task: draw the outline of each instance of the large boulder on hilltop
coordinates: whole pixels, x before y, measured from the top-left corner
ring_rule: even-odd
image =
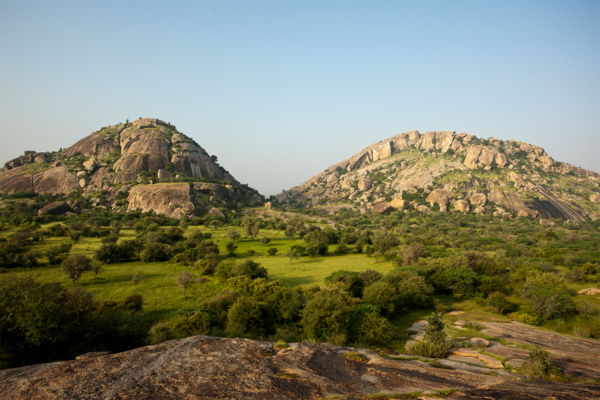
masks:
[[[471,204],[472,204],[477,207],[479,206],[481,207],[485,205],[487,201],[487,198],[485,194],[481,193],[476,193],[471,196],[470,200]]]
[[[426,200],[432,206],[436,203],[440,204],[441,205],[447,205],[448,203],[448,199],[452,198],[450,191],[443,189],[435,189],[427,196]]]
[[[401,210],[406,209],[408,208],[410,204],[408,201],[401,199],[393,199],[390,204],[390,206],[396,209]]]
[[[43,213],[47,213],[51,215],[62,215],[68,212],[73,212],[72,208],[67,204],[63,202],[54,202],[56,203],[51,203],[46,205],[39,210],[38,211],[38,216],[42,214]]]
[[[186,183],[170,183],[168,184],[146,185],[138,185],[133,187],[129,190],[128,201],[129,203],[127,211],[134,211],[139,208],[144,212],[151,210],[159,214],[163,214],[169,218],[182,218],[185,216],[190,216],[190,207],[188,203],[192,205],[190,195],[190,186]]]
[[[364,191],[369,190],[372,186],[372,181],[369,179],[360,179],[358,183],[358,187],[360,191]]]
[[[463,200],[459,200],[455,201],[453,205],[454,205],[455,209],[461,212],[465,213],[469,211],[470,207],[469,203],[467,201]]]

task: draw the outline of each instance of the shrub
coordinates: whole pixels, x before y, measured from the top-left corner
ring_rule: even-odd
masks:
[[[390,321],[375,311],[372,311],[363,318],[358,330],[359,340],[371,345],[384,345],[390,343],[394,337],[394,328]]]
[[[278,342],[273,346],[275,350],[280,350],[284,349],[289,348],[289,344],[282,340],[278,340]]]
[[[487,300],[490,305],[491,306],[492,306],[497,313],[503,313],[509,306],[510,305],[504,293],[498,291],[493,293],[489,296]]]
[[[261,239],[261,243],[263,244],[267,244],[271,242],[271,239],[268,237],[264,237]]]
[[[382,279],[383,275],[383,274],[377,271],[370,269],[368,269],[358,274],[359,279],[363,282],[362,283],[363,287],[367,287],[376,282]]]
[[[146,249],[142,252],[142,261],[147,262],[155,262],[166,261],[170,259],[172,252],[171,246],[166,244],[158,243],[153,243],[147,245]]]
[[[171,329],[170,325],[167,323],[158,323],[151,328],[148,336],[148,340],[150,344],[157,344],[174,339],[175,336]]]
[[[264,278],[266,279],[269,276],[267,270],[258,263],[251,260],[246,260],[238,264],[234,262],[227,263],[223,263],[219,265],[216,271],[217,275],[223,278],[227,279],[238,276],[246,276],[251,279]]]
[[[536,283],[526,285],[521,293],[523,298],[529,301],[530,308],[544,320],[564,317],[575,312],[575,305],[569,292],[564,289],[558,288],[554,285],[550,284]]]
[[[426,254],[425,248],[419,243],[412,243],[406,246],[405,246],[402,254],[403,266],[409,266],[411,265]]]
[[[547,378],[561,375],[561,371],[550,359],[549,353],[543,350],[537,345],[530,353],[528,357],[528,361],[522,366],[522,372],[531,377]]]
[[[389,282],[377,281],[364,289],[362,300],[375,305],[386,315],[392,316],[397,307],[398,297],[398,293],[394,285],[390,284]]]
[[[447,335],[444,331],[444,325],[442,319],[442,314],[433,312],[432,315],[426,318],[427,324],[425,328],[424,339],[423,341],[412,341],[407,343],[406,348],[407,353],[420,356],[438,358],[446,356],[446,352],[451,346],[451,341],[447,339]]]
[[[199,335],[205,335],[209,333],[210,327],[210,317],[207,312],[202,311],[198,311],[188,315],[184,315],[176,319],[171,322],[171,330],[174,336],[178,338],[181,338]]]
[[[263,320],[264,320],[262,306],[255,297],[240,297],[231,307],[227,315],[227,332],[233,335],[242,335],[247,334],[255,336],[259,336],[264,333]]]
[[[362,282],[359,278],[359,273],[345,270],[340,270],[333,273],[325,278],[325,283],[330,286],[341,283],[342,284],[340,287],[348,290],[350,294],[354,297],[359,297],[362,290]]]
[[[68,243],[62,243],[64,244],[54,245],[49,247],[46,251],[46,256],[50,264],[60,264],[63,260],[67,258],[70,250],[72,248],[72,244]]]
[[[277,254],[278,250],[277,248],[269,248],[267,251],[268,255],[273,256]]]
[[[358,362],[364,363],[368,362],[368,358],[363,355],[363,354],[356,352],[347,352],[345,353],[344,354],[344,358],[345,357]]]
[[[143,302],[143,298],[141,294],[137,293],[130,293],[123,301],[122,309],[133,312],[137,312],[142,310]]]
[[[337,289],[330,289],[317,291],[307,303],[302,312],[301,324],[307,337],[318,340],[332,341],[336,344],[344,344],[347,336],[350,320],[350,314],[355,305],[353,299],[346,293]]]

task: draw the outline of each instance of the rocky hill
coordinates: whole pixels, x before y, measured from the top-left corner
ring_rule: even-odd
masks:
[[[68,148],[57,152],[41,152],[27,151],[24,155],[6,162],[0,173],[0,193],[11,194],[26,192],[53,194],[63,194],[73,198],[80,194],[92,199],[92,203],[99,205],[107,200],[111,209],[116,210],[152,209],[169,217],[194,216],[198,210],[226,209],[230,202],[239,201],[260,204],[263,199],[257,192],[240,183],[197,143],[192,139],[177,131],[176,127],[159,119],[147,118],[103,128],[92,133]],[[125,199],[118,204],[117,198]]]
[[[493,138],[484,140],[466,133],[432,131],[421,134],[417,131],[409,131],[369,146],[352,157],[338,163],[300,185],[277,195],[276,199],[284,205],[309,207],[319,206],[331,210],[343,205],[381,213],[412,208],[421,212],[456,211],[480,214],[490,213],[500,217],[525,216],[548,218],[559,218],[576,222],[600,218],[600,174],[554,160],[540,147],[514,140],[504,141]]]

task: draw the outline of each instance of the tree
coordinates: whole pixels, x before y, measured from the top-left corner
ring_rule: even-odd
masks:
[[[271,242],[271,239],[268,237],[263,237],[261,240],[261,241],[263,244],[267,244]]]
[[[99,273],[104,271],[103,267],[102,269],[102,264],[97,260],[93,260],[91,263],[90,267],[90,271],[94,273],[96,279]]]
[[[290,249],[285,253],[286,257],[289,257],[290,261],[291,264],[293,260],[294,259],[298,259],[299,257],[298,251],[294,249]]]
[[[403,264],[405,266],[410,266],[426,253],[424,247],[419,243],[412,243],[406,246],[405,246],[402,254]]]
[[[350,315],[355,306],[355,302],[349,294],[336,288],[332,289],[321,290],[315,293],[307,303],[302,312],[302,317],[301,324],[305,333],[308,338],[333,342],[336,344],[344,344],[347,338],[350,321]]]
[[[493,307],[496,312],[502,314],[504,310],[505,310],[509,307],[509,303],[504,293],[498,291],[493,293],[488,297],[488,303]]]
[[[72,280],[74,285],[78,279],[79,280],[83,272],[90,271],[91,269],[91,264],[92,260],[88,257],[82,254],[75,254],[71,255],[61,262],[61,267],[62,271],[67,275],[67,278]]]
[[[259,234],[261,221],[256,218],[250,216],[246,216],[243,220],[243,224],[245,231],[246,236],[247,236],[251,237],[252,241]]]
[[[176,281],[177,285],[180,286],[183,290],[183,295],[185,296],[188,287],[192,285],[194,282],[194,278],[193,274],[186,270],[183,270],[178,276],[177,274]]]
[[[267,251],[268,255],[269,255],[273,256],[277,254],[278,250],[277,248],[269,248]]]
[[[46,251],[46,256],[50,264],[60,264],[63,260],[67,258],[72,245],[71,243],[62,243],[62,244],[50,246]]]
[[[136,272],[133,277],[132,282],[136,288],[138,286],[136,285],[140,283],[142,279],[142,275],[141,274]]]
[[[227,231],[226,236],[227,238],[231,239],[231,243],[235,242],[233,241],[241,237],[240,233],[236,230],[231,229]]]

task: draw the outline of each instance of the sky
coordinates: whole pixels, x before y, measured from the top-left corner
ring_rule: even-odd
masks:
[[[552,158],[600,173],[600,1],[518,1],[512,0],[444,1],[248,1],[10,1],[0,0],[0,164],[23,154],[24,150],[51,151],[69,146],[102,127],[140,118],[159,118],[175,124],[179,131],[193,138],[242,183],[246,183],[268,196],[295,186],[374,143],[403,132],[441,130],[469,133],[484,138],[515,139],[543,147]]]

